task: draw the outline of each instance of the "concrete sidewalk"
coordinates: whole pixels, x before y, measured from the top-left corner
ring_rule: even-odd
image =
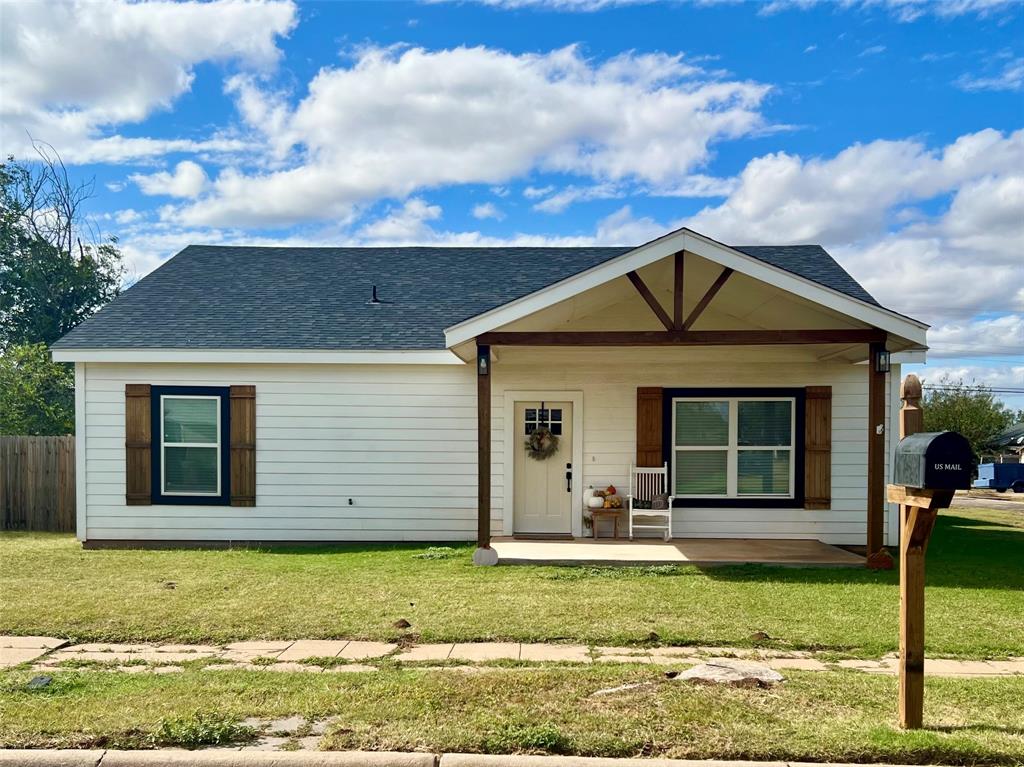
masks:
[[[893,654],[876,660],[850,659],[835,661],[808,651],[693,646],[648,648],[502,642],[423,644],[402,647],[393,643],[340,640],[259,640],[217,645],[91,643],[68,646],[59,638],[0,636],[0,669],[32,662],[32,670],[48,672],[77,668],[132,673],[173,673],[182,671],[190,661],[203,661],[205,669],[322,673],[355,673],[376,671],[381,660],[449,670],[482,669],[481,664],[512,660],[524,664],[563,663],[642,663],[681,668],[705,661],[726,658],[756,660],[776,670],[825,671],[838,668],[878,674],[896,674],[897,660]],[[976,677],[1024,675],[1024,657],[996,661],[928,658],[924,672],[931,676]]]
[[[166,750],[157,751],[71,750],[0,750],[0,767],[571,767],[826,767],[817,763],[708,760],[622,759],[561,756],[450,754],[391,752],[289,752],[285,753]],[[875,764],[870,767],[899,767]],[[854,767],[832,764],[827,767]]]

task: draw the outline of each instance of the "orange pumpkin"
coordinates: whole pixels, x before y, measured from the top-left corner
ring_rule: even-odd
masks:
[[[614,485],[610,485],[606,488],[605,492],[607,496],[616,495],[617,491]]]

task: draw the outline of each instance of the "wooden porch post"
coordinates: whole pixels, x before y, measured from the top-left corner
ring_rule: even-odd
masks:
[[[901,727],[913,729],[922,727],[923,713],[924,660],[924,592],[926,535],[923,545],[910,545],[916,528],[933,523],[934,517],[929,518],[925,511],[900,503],[900,608],[899,677],[899,714]],[[920,406],[922,391],[919,379],[910,373],[901,384],[900,439],[923,431],[923,412]]]
[[[886,551],[875,557],[883,548],[884,511],[886,494],[885,477],[885,373],[877,371],[877,358],[879,353],[885,351],[885,342],[869,344],[868,373],[868,456],[867,479],[867,529],[866,552],[868,568],[890,569],[893,565],[892,559]]]
[[[477,344],[477,412],[478,460],[478,547],[473,556],[474,563],[480,565],[493,565],[497,563],[497,554],[490,545],[491,533],[490,525],[491,521],[491,361],[490,346]]]

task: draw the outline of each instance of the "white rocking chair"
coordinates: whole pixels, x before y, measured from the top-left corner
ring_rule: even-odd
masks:
[[[669,541],[672,536],[672,508],[674,496],[668,495],[668,510],[650,509],[649,505],[655,496],[668,493],[668,467],[666,462],[662,467],[630,467],[630,483],[628,499],[628,511],[629,539],[632,541],[634,529],[649,529],[663,531],[664,541]],[[653,518],[653,523],[649,521],[643,524],[634,524],[634,517]],[[634,503],[641,500],[647,508],[635,508]]]

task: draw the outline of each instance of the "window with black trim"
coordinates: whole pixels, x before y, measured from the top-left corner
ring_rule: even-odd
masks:
[[[228,504],[230,499],[229,408],[229,389],[225,387],[186,387],[154,386],[151,393],[152,435],[152,503],[216,505]]]
[[[665,458],[669,464],[672,492],[681,506],[746,506],[787,507],[803,505],[803,392],[789,389],[704,389],[700,390],[666,389],[664,393],[665,426],[663,433]]]

